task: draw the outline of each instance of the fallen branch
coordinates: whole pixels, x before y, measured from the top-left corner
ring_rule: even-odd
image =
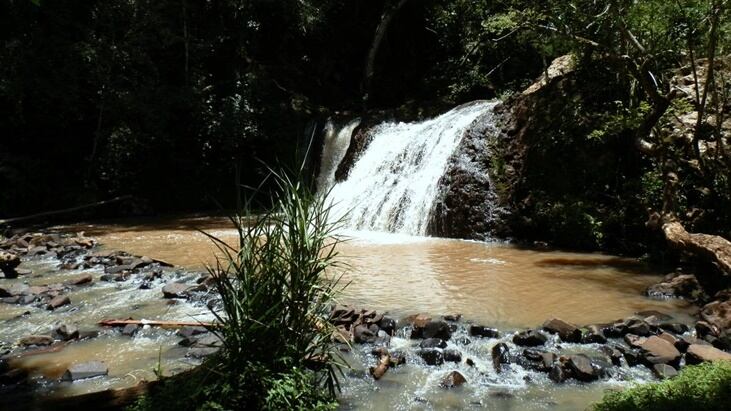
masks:
[[[98,322],[99,326],[116,327],[123,327],[127,325],[146,325],[166,328],[170,328],[193,327],[197,326],[209,328],[214,328],[220,326],[215,323],[191,322],[167,321],[145,320],[103,320]]]
[[[6,219],[0,219],[0,225],[3,225],[20,222],[31,220],[38,218],[70,213],[83,210],[97,207],[131,199],[132,195],[126,195],[107,200],[97,202],[80,206],[64,209],[39,213],[26,216]]]
[[[731,242],[720,236],[698,233],[688,233],[684,227],[677,221],[669,221],[663,223],[661,228],[666,239],[672,248],[690,253],[701,259],[709,262],[715,266],[723,273],[727,275],[731,275]]]

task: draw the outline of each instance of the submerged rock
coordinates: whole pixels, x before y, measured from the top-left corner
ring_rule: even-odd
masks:
[[[420,348],[442,348],[442,349],[447,347],[447,343],[443,340],[438,338],[429,338],[424,340],[419,344]]]
[[[67,381],[73,381],[107,375],[108,373],[108,369],[106,365],[99,361],[92,361],[90,362],[75,364],[68,368],[61,379]]]
[[[49,310],[54,310],[62,306],[67,305],[71,303],[71,301],[69,297],[64,295],[60,295],[51,299],[45,307]]]
[[[447,362],[459,363],[462,359],[462,355],[461,352],[455,349],[445,349],[443,352],[444,361]]]
[[[76,339],[78,339],[80,334],[78,328],[72,325],[63,324],[57,327],[54,331],[62,340],[66,341]]]
[[[19,345],[24,346],[46,346],[50,345],[54,343],[53,337],[46,335],[31,335],[21,338],[19,341]]]
[[[494,370],[499,373],[502,372],[503,364],[507,364],[510,363],[509,354],[509,350],[508,346],[504,343],[498,343],[491,348],[491,354]]]
[[[444,356],[441,350],[430,348],[432,349],[421,349],[417,351],[417,355],[418,355],[423,359],[426,364],[431,366],[442,365],[444,362]]]
[[[499,338],[499,333],[497,329],[479,325],[471,325],[469,328],[469,336],[475,336],[489,338]]]
[[[439,385],[444,388],[452,388],[460,386],[467,382],[466,378],[458,371],[452,371],[444,377]]]

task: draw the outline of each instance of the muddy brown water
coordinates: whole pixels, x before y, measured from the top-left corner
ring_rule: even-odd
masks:
[[[580,324],[607,322],[647,310],[658,310],[688,322],[692,308],[680,301],[655,301],[642,296],[643,289],[662,278],[634,260],[607,255],[521,249],[507,244],[410,237],[386,234],[345,232],[346,241],[339,246],[343,261],[349,265],[341,280],[349,285],[339,299],[343,302],[387,312],[396,317],[420,312],[436,315],[460,313],[464,319],[508,331],[537,326],[553,315]],[[364,353],[346,354],[346,358],[354,367],[348,374],[341,397],[343,409],[491,409],[522,410],[535,409],[580,410],[601,397],[603,391],[650,378],[647,370],[629,369],[607,381],[588,385],[573,383],[557,386],[547,381],[546,377],[515,370],[498,376],[491,370],[489,350],[496,341],[471,343],[464,353],[474,358],[478,366],[448,365],[424,368],[415,361],[389,372],[382,381],[372,381],[365,369],[375,361]],[[152,371],[159,361],[170,373],[196,364],[183,358],[174,333],[149,329],[132,338],[103,333],[99,338],[69,345],[64,351],[25,358],[22,365],[41,377],[56,378],[70,362],[102,358],[110,366],[110,377],[67,385],[55,393],[64,395],[132,385],[143,378],[154,378]],[[203,216],[160,220],[73,225],[69,228],[97,238],[104,248],[151,256],[193,270],[200,270],[213,261],[214,247],[200,229],[228,241],[235,239],[235,233],[226,219]],[[142,291],[132,286],[109,284],[72,294],[72,302],[80,302],[85,308],[59,315],[37,312],[21,320],[13,318],[25,309],[1,304],[0,313],[5,343],[64,321],[75,322],[80,328],[91,327],[101,318],[131,316],[150,319],[181,320],[206,319],[206,308],[185,303],[169,306],[160,297],[159,287]],[[450,369],[459,369],[469,379],[467,386],[453,391],[439,388],[439,378]],[[394,347],[414,345],[412,341],[398,336],[391,341]],[[55,278],[39,278],[39,283],[57,282]],[[105,287],[114,287],[114,298]]]

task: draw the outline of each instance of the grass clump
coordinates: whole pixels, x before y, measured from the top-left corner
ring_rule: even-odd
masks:
[[[330,217],[330,205],[310,187],[285,175],[274,174],[279,189],[270,212],[256,215],[249,213],[247,206],[231,218],[238,232],[238,244],[229,244],[209,234],[220,252],[216,264],[208,268],[220,297],[220,304],[212,309],[218,325],[210,330],[221,338],[224,347],[180,386],[175,383],[175,376],[163,383],[159,392],[138,402],[136,409],[172,409],[331,410],[336,408],[335,396],[339,388],[338,380],[343,365],[332,340],[332,326],[326,321],[334,297],[341,289],[337,279],[330,274],[339,264],[335,231],[340,221]]]
[[[592,406],[591,411],[712,411],[728,409],[731,405],[731,362],[712,362],[684,368],[677,377],[662,382],[639,385],[623,391],[607,393],[600,402]]]

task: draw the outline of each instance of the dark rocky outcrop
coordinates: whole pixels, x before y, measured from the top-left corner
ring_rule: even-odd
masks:
[[[582,334],[579,328],[575,325],[557,318],[552,318],[543,323],[543,329],[553,334],[558,334],[562,341],[576,343],[580,342]]]
[[[513,341],[516,345],[523,346],[532,347],[544,345],[547,341],[547,337],[542,333],[538,331],[534,330],[526,330],[518,333],[513,337]]]
[[[694,275],[684,274],[679,275],[671,274],[662,281],[647,288],[646,293],[649,297],[658,298],[686,298],[692,300],[699,300],[703,295],[703,290],[700,284]]]

